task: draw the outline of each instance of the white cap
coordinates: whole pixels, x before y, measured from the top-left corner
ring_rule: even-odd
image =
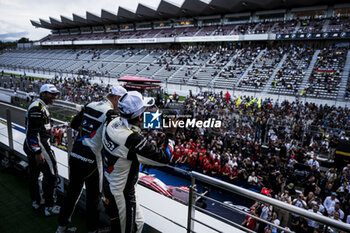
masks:
[[[56,87],[52,84],[46,84],[42,85],[40,89],[40,93],[46,92],[53,93],[57,93],[55,94],[59,93],[59,92]]]
[[[127,94],[127,90],[121,86],[115,86],[117,87],[112,86],[110,92],[108,93],[114,95],[123,96],[126,92]]]
[[[135,118],[141,114],[145,111],[146,107],[152,106],[156,103],[155,102],[154,98],[147,97],[143,97],[139,92],[135,91],[130,91],[123,95],[119,100],[118,107],[120,110],[121,116],[127,119],[131,119]]]

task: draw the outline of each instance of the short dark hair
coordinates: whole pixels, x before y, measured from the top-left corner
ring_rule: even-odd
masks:
[[[136,117],[132,119],[128,119],[128,123],[131,124],[136,124],[139,120],[139,116]]]

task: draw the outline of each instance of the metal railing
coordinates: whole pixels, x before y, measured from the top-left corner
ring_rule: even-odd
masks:
[[[54,103],[51,105],[55,106],[62,107],[72,110],[76,111],[80,110],[82,105],[64,100],[56,99]],[[0,87],[0,93],[6,94],[12,96],[14,96],[15,94],[14,90],[12,89]],[[16,96],[21,99],[26,99],[28,93],[26,92],[17,90],[16,93]],[[32,96],[36,98],[39,96],[37,95],[36,96]]]
[[[221,232],[209,223],[201,221],[195,218],[195,210],[197,210],[232,226],[246,232],[256,232],[245,227],[240,224],[227,219],[219,215],[197,206],[196,203],[201,197],[212,202],[218,204],[238,213],[256,219],[257,222],[263,223],[284,232],[294,232],[289,229],[275,224],[266,220],[246,212],[235,207],[206,196],[206,195],[197,193],[196,180],[227,191],[237,194],[241,196],[268,204],[272,206],[286,211],[291,214],[296,214],[323,224],[326,227],[332,227],[346,232],[350,232],[350,224],[347,224],[341,221],[337,221],[328,217],[323,216],[283,202],[278,200],[249,190],[220,180],[194,171],[190,172],[174,167],[168,165],[168,167],[182,173],[190,176],[191,180],[191,185],[189,191],[187,223],[187,228],[178,223],[177,223],[158,213],[154,213],[183,228],[186,228],[187,232],[195,232],[195,223],[198,223],[213,231]]]
[[[237,223],[204,209],[196,206],[196,202],[201,198],[202,198],[221,205],[232,210],[255,219],[259,222],[269,225],[285,232],[291,232],[290,230],[274,224],[268,221],[236,208],[227,204],[206,196],[205,194],[197,194],[196,181],[200,181],[210,185],[245,197],[262,202],[286,211],[289,213],[296,214],[323,224],[323,225],[336,228],[346,232],[350,232],[350,224],[347,224],[341,221],[337,221],[328,217],[322,216],[306,210],[283,202],[272,198],[249,190],[220,180],[194,171],[191,172],[183,170],[179,168],[167,166],[179,172],[189,175],[191,178],[191,185],[189,191],[187,225],[187,227],[181,225],[168,218],[157,213],[154,213],[183,228],[186,228],[187,232],[194,232],[195,223],[201,224],[206,227],[214,231],[221,231],[216,230],[215,226],[211,226],[210,223],[202,222],[195,218],[195,210],[198,210],[221,221],[244,231],[250,232],[254,232]],[[7,117],[8,135],[10,151],[13,151],[13,141],[10,110],[7,108]],[[72,144],[72,137],[69,137],[68,144],[68,148],[71,148]]]
[[[195,180],[198,180],[219,188],[226,190],[230,192],[238,194],[246,198],[250,198],[261,202],[266,203],[278,208],[285,210],[290,213],[296,214],[304,217],[318,222],[328,227],[328,226],[345,231],[346,232],[350,232],[350,224],[347,224],[341,221],[337,221],[328,217],[322,216],[306,210],[283,202],[272,198],[240,187],[217,179],[194,171],[190,173],[192,186],[191,184],[189,195],[190,195],[189,200],[193,200],[196,188],[195,184]],[[193,221],[199,222],[194,219],[194,209],[200,209],[199,207],[195,207],[193,201],[190,201],[188,205],[188,225],[187,232],[193,232]],[[242,213],[247,215],[260,221],[282,230],[285,232],[292,232],[289,230],[275,225],[269,222],[262,219],[246,213],[242,211]],[[246,232],[251,230],[245,229]],[[237,226],[235,222],[235,226]]]

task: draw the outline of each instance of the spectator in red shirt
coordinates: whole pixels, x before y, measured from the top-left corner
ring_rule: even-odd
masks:
[[[225,165],[221,170],[221,174],[225,177],[229,177],[231,173],[231,168],[229,164],[227,162]]]
[[[229,178],[232,180],[238,178],[239,170],[238,171],[237,166],[234,166],[232,170]]]
[[[192,149],[188,146],[186,146],[185,152],[185,156],[187,156],[187,157],[191,154],[193,153],[193,149]]]
[[[182,158],[182,154],[180,149],[177,149],[173,154],[170,161],[172,164],[172,162],[177,163],[178,163],[181,158]]]
[[[189,155],[193,153],[191,152],[187,149],[185,149],[184,153],[180,160],[179,159],[179,163],[183,164],[188,162]]]
[[[204,169],[204,166],[206,162],[207,158],[206,154],[203,154],[199,159],[199,167],[202,169]]]
[[[196,144],[194,143],[192,137],[187,144],[187,145],[190,147],[188,148],[193,150],[194,149]]]
[[[241,225],[251,230],[254,230],[256,223],[256,219],[249,216],[246,216],[245,220],[243,221]],[[250,210],[249,214],[253,215],[254,216],[258,217],[257,213],[256,215],[256,211],[255,207],[251,207]]]
[[[217,163],[221,164],[220,161],[221,157],[220,152],[217,151],[214,155],[213,153],[213,159],[212,163],[214,163],[219,162]]]
[[[197,139],[197,141],[195,145],[197,149],[201,148],[201,143],[200,139]]]
[[[194,152],[188,156],[188,164],[193,167],[197,166],[196,165],[196,160],[197,162],[198,153],[196,152]]]
[[[181,139],[179,139],[177,144],[179,144],[177,146],[181,151],[184,150],[184,147],[181,142]]]
[[[203,155],[206,154],[206,150],[202,144],[200,151]]]
[[[212,162],[213,161],[213,157],[209,151],[207,151],[206,155],[207,159],[211,160],[209,161]]]
[[[196,166],[197,168],[201,168],[201,164],[203,159],[203,154],[199,152],[197,158],[196,162]]]
[[[207,159],[204,164],[203,171],[204,174],[210,174],[211,168],[212,170],[212,165],[208,159]]]
[[[211,171],[211,175],[217,175],[221,173],[221,164],[220,166],[218,162],[214,162],[216,163],[212,166]]]

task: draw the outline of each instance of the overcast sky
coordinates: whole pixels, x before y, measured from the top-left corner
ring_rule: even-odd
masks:
[[[122,6],[128,9],[135,11],[139,2],[151,7],[156,8],[161,0],[79,0],[0,0],[0,40],[2,41],[17,40],[22,37],[26,37],[32,40],[38,40],[50,33],[50,31],[46,29],[36,28],[30,24],[30,19],[39,21],[39,18],[49,20],[49,16],[60,20],[60,14],[72,19],[72,13],[75,13],[81,16],[86,16],[85,12],[88,11],[99,16],[100,16],[102,8],[117,14],[118,6]],[[167,0],[167,1],[176,3],[176,4],[181,5],[185,0]]]

